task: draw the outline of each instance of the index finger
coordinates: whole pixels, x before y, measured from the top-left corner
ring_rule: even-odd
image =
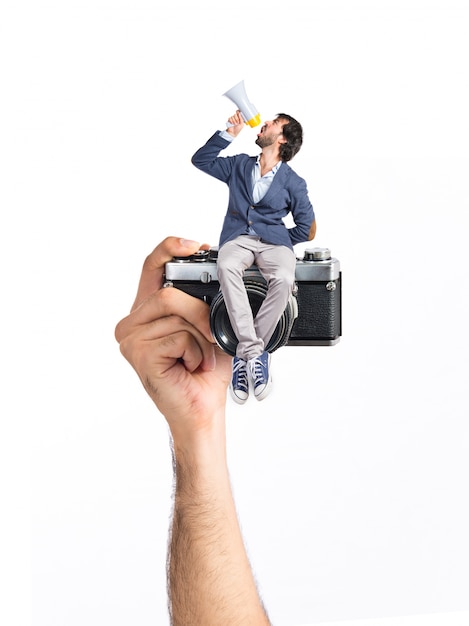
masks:
[[[135,310],[139,304],[162,286],[165,263],[169,262],[174,256],[188,256],[195,253],[201,247],[198,242],[191,240],[169,236],[162,241],[147,257],[144,262],[136,296],[131,311]]]

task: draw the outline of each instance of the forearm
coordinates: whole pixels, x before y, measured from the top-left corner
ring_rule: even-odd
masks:
[[[226,182],[230,172],[230,159],[219,157],[219,153],[227,147],[231,143],[216,132],[206,143],[206,144],[197,150],[191,159],[193,165],[202,171],[224,182]]]
[[[305,181],[301,179],[296,189],[292,194],[292,200],[291,213],[295,226],[289,229],[290,238],[293,245],[312,240],[315,235],[315,213],[309,197]]]
[[[242,625],[265,626],[270,624],[259,597],[242,538],[232,495],[226,459],[223,426],[216,432],[204,433],[200,441],[192,442],[190,446],[174,441],[174,459],[176,483],[173,524],[169,549],[168,571],[172,626],[220,626]]]
[[[302,224],[289,229],[290,240],[293,246],[297,244],[303,243],[309,241],[313,239],[315,235],[315,230],[313,224],[309,226]]]

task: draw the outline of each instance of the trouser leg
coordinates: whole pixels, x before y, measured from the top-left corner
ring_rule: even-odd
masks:
[[[253,264],[255,257],[253,248],[254,238],[242,236],[223,245],[219,251],[217,265],[218,278],[229,318],[234,332],[238,340],[238,344],[236,352],[237,356],[247,361],[263,352],[264,348],[263,340],[256,333],[252,311],[243,278],[244,271]]]
[[[258,253],[255,261],[268,286],[267,294],[256,316],[254,324],[256,333],[263,341],[267,345],[284,311],[293,288],[295,278],[296,260],[294,252],[286,246],[270,246],[262,243],[262,248]]]

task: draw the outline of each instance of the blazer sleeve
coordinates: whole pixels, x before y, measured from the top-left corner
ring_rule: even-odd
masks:
[[[308,241],[311,226],[315,218],[314,210],[309,198],[306,182],[302,178],[297,177],[295,183],[294,189],[291,194],[291,212],[295,225],[294,227],[288,229],[290,238],[292,245]]]
[[[233,157],[218,157],[219,153],[231,143],[222,137],[217,131],[202,147],[195,152],[191,159],[193,165],[202,171],[226,183],[227,183],[231,174],[233,166]]]

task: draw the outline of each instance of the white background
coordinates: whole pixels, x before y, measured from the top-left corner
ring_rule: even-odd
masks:
[[[469,559],[467,483],[469,469],[468,396],[469,312],[467,246],[469,195],[468,2],[449,0],[235,2],[128,0],[57,0],[31,2],[4,0],[0,17],[2,368],[0,467],[2,479],[1,587],[4,608],[15,608],[7,624],[43,626],[166,625],[165,559],[172,484],[167,428],[113,341],[114,325],[130,308],[144,256],[165,236],[172,234],[216,244],[227,201],[226,187],[193,168],[189,157],[232,114],[233,104],[221,94],[241,79],[264,121],[282,110],[300,119],[306,141],[291,166],[306,179],[318,222],[317,245],[330,247],[343,269],[343,339],[333,348],[282,348],[273,358],[275,390],[263,403],[228,404],[229,463],[243,531],[260,590],[276,626],[469,610]],[[256,153],[255,130],[246,128],[232,149]]]

